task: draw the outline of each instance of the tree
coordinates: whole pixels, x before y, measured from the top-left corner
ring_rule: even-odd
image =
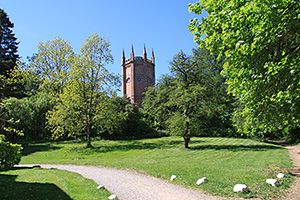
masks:
[[[57,36],[54,40],[48,41],[44,44],[45,43],[39,43],[38,48],[38,53],[33,55],[30,59],[29,58],[30,62],[29,66],[33,69],[34,72],[39,74],[41,78],[42,83],[40,89],[55,96],[56,96],[62,91],[65,84],[68,80],[71,67],[75,60],[75,54],[69,42],[66,41],[58,37]]]
[[[200,101],[205,104],[204,100],[205,96],[205,92],[208,88],[205,87],[205,85],[199,84],[200,79],[199,75],[203,75],[202,74],[197,66],[193,65],[192,59],[185,54],[181,50],[181,52],[174,56],[173,60],[171,64],[171,72],[175,73],[177,85],[171,97],[172,104],[174,104],[178,107],[178,111],[169,119],[169,127],[176,133],[178,133],[183,136],[184,140],[184,145],[187,149],[190,141],[191,136],[190,129],[190,119],[196,109],[196,107],[200,105]]]
[[[197,14],[201,14],[205,10],[209,16],[202,18],[201,23],[196,19],[190,21],[189,29],[195,36],[195,40],[200,46],[204,44],[213,52],[218,52],[220,57],[226,60],[222,74],[226,77],[226,84],[228,84],[228,91],[234,95],[245,106],[241,114],[244,118],[243,125],[243,132],[248,134],[271,133],[284,130],[286,132],[300,128],[300,81],[300,59],[299,55],[300,51],[300,34],[299,30],[300,6],[300,1],[278,0],[274,0],[268,1],[264,0],[242,1],[226,0],[222,1],[214,0],[202,0],[197,3],[189,5],[189,10]]]
[[[15,40],[17,40],[12,30],[14,26],[10,21],[7,15],[4,10],[0,9],[0,98],[2,99],[6,97],[11,97],[9,96],[20,98],[26,96],[25,91],[24,81],[21,73],[19,67],[16,67],[19,56],[17,53],[18,45],[19,43]]]
[[[81,54],[76,56],[75,60],[70,69],[68,80],[63,88],[62,92],[58,94],[59,100],[53,110],[48,114],[49,126],[53,128],[54,135],[58,137],[67,134],[76,135],[85,134],[87,137],[87,147],[91,147],[91,135],[93,127],[95,123],[96,116],[99,111],[98,107],[101,102],[105,101],[107,95],[112,94],[113,90],[113,84],[118,83],[117,78],[105,68],[105,64],[113,62],[113,58],[110,52],[110,44],[106,39],[102,38],[95,34],[88,37],[85,44],[81,47]]]
[[[16,64],[16,62],[19,57],[17,54],[18,44],[17,40],[13,33],[12,28],[14,27],[13,23],[11,23],[7,15],[8,14],[3,11],[5,10],[0,9],[0,75],[8,76],[9,72],[9,70],[13,69]]]
[[[99,132],[102,138],[107,138],[111,137],[118,138],[141,138],[150,134],[154,132],[152,128],[152,122],[150,118],[147,114],[143,109],[139,109],[136,104],[131,104],[130,99],[126,97],[118,97],[115,95],[111,97],[108,97],[107,101],[103,101],[99,104],[98,111],[99,111],[95,117],[95,125],[98,129],[97,131]]]
[[[173,74],[167,74],[165,75],[164,75],[159,79],[157,84],[153,87],[149,87],[146,92],[142,104],[143,102],[143,108],[151,114],[155,121],[155,126],[160,129],[167,129],[167,125],[166,123],[169,118],[177,109],[176,105],[173,104],[169,101],[174,90],[175,90],[176,86],[175,78]]]
[[[224,98],[227,96],[223,85],[224,81],[220,74],[222,63],[217,61],[215,56],[211,56],[209,51],[204,48],[200,49],[193,49],[193,56],[188,56],[184,53],[182,51],[175,55],[171,64],[171,71],[172,75],[163,77],[156,86],[155,88],[150,88],[146,93],[146,97],[143,104],[144,108],[155,116],[156,120],[161,121],[167,126],[171,134],[183,136],[184,140],[184,145],[187,149],[191,138],[196,133],[194,126],[199,123],[199,119],[208,121],[213,115],[215,120],[216,119],[220,120],[225,109],[224,106],[228,101],[229,98]],[[154,112],[150,110],[154,108]],[[202,126],[206,126],[204,122]]]

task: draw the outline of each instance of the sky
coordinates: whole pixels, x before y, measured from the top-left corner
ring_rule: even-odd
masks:
[[[155,57],[156,73],[156,81],[160,78],[162,74],[169,73],[170,68],[169,64],[175,54],[182,50],[189,55],[196,46],[192,35],[187,28],[190,19],[197,18],[201,19],[202,15],[198,15],[188,12],[188,4],[197,2],[197,0],[89,0],[53,0],[49,1],[33,0],[2,0],[0,7],[7,13],[10,20],[14,25],[13,31],[19,42],[18,54],[26,61],[26,56],[31,56],[37,52],[37,47],[40,42],[44,43],[55,38],[57,36],[71,43],[74,51],[79,54],[81,48],[87,37],[95,33],[107,39],[111,42],[111,48],[115,63],[105,66],[115,73],[121,74],[121,62],[122,52],[124,48],[126,60],[130,57],[131,45],[133,45],[135,56],[142,56],[145,43],[148,59],[150,59],[152,50],[153,49]]]

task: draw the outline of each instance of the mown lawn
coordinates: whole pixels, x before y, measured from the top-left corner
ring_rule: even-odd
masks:
[[[88,165],[99,165],[108,167],[125,168],[129,168],[157,177],[169,180],[171,175],[174,174],[178,177],[174,183],[193,188],[200,189],[207,193],[220,196],[232,196],[268,198],[277,197],[284,193],[284,189],[288,188],[293,178],[288,172],[291,170],[292,163],[285,148],[273,144],[263,143],[247,139],[225,138],[192,138],[190,145],[191,149],[187,149],[183,148],[183,142],[181,137],[166,137],[162,138],[126,141],[93,141],[94,148],[85,149],[85,142],[72,141],[41,143],[32,143],[24,145],[24,149],[21,164],[54,163],[65,164]],[[277,172],[282,172],[286,174],[286,178],[280,181],[278,187],[274,188],[264,182],[269,178],[276,178]],[[234,185],[239,183],[246,184],[249,188],[251,192],[246,194],[237,194],[233,192]],[[208,182],[200,185],[196,185],[196,181],[203,177],[207,177]]]
[[[8,170],[0,170],[0,200],[23,200],[28,199],[32,200],[51,199],[59,200],[84,199],[92,199],[96,200],[101,199],[106,199],[110,196],[109,192],[103,189],[98,190],[97,185],[94,181],[85,178],[78,174],[62,170],[50,169],[42,169],[38,167],[33,168],[16,168]]]

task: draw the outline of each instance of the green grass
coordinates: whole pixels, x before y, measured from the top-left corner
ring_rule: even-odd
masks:
[[[24,145],[24,149],[21,164],[38,163],[52,163],[86,165],[99,165],[109,167],[126,168],[130,168],[140,172],[164,179],[169,180],[171,175],[175,174],[178,178],[173,182],[188,187],[200,189],[207,193],[220,196],[270,198],[282,195],[285,189],[288,188],[293,178],[288,172],[291,170],[292,163],[285,148],[276,145],[259,142],[247,139],[223,138],[192,138],[190,145],[191,149],[187,149],[183,148],[183,142],[181,137],[165,137],[163,138],[149,139],[126,141],[93,141],[94,148],[85,149],[85,142],[70,141],[50,143],[33,143]],[[269,178],[276,178],[277,172],[282,172],[286,174],[286,178],[280,182],[278,187],[274,188],[264,182]],[[246,184],[252,192],[245,194],[237,194],[233,192],[234,185],[239,183]],[[203,177],[207,177],[208,182],[197,186],[196,181]]]
[[[62,170],[50,169],[42,169],[38,167],[33,168],[17,168],[9,170],[0,170],[0,199],[6,200],[23,199],[37,200],[44,199],[59,199],[63,200],[80,199],[108,199],[110,193],[104,189],[98,190],[97,185],[94,181],[84,178],[78,174]]]

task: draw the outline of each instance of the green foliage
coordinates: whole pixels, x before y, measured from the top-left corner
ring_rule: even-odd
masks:
[[[169,100],[176,86],[176,84],[174,76],[170,75],[163,75],[158,81],[158,82],[155,87],[149,87],[146,92],[145,94],[145,98],[143,100],[143,108],[150,113],[150,114],[154,119],[154,127],[158,129],[167,129],[167,125],[166,122],[172,114],[174,112],[177,110],[176,105],[171,104]]]
[[[4,140],[5,139],[4,135],[0,135],[0,168],[9,168],[14,166],[15,165],[19,164],[19,163],[21,159],[21,154],[22,146],[18,144],[13,144]]]
[[[147,112],[139,108],[135,105],[131,103],[129,99],[125,97],[119,97],[115,95],[110,97],[98,104],[98,111],[95,117],[95,121],[94,128],[93,132],[97,132],[94,135],[100,134],[101,138],[109,139],[112,138],[121,139],[119,138],[126,139],[141,138],[152,134],[154,131],[152,127],[152,122],[151,118]]]
[[[153,123],[154,123],[152,118],[150,114],[146,111],[137,107],[136,105],[128,104],[127,109],[127,116],[123,122],[125,126],[124,127],[123,134],[125,137],[133,139],[147,137],[156,137],[156,131],[154,130]]]
[[[4,101],[5,105],[3,109],[4,114],[3,118],[7,120],[12,119],[19,119],[18,123],[13,126],[17,130],[22,131],[22,137],[19,137],[18,134],[6,133],[7,137],[11,139],[39,140],[50,139],[52,134],[45,128],[46,120],[45,116],[48,111],[52,109],[55,103],[53,97],[45,93],[40,92],[30,97],[19,99],[13,97],[9,98]]]
[[[19,57],[17,53],[18,45],[17,39],[14,34],[12,30],[14,26],[10,21],[7,14],[0,8],[0,99],[11,97],[15,97],[20,98],[26,96],[24,82],[23,78],[20,73],[20,68],[16,67]]]
[[[179,135],[183,136],[185,143],[185,147],[187,147],[191,136],[206,134],[212,136],[212,128],[217,128],[216,133],[225,128],[225,133],[232,128],[231,121],[231,114],[233,109],[232,104],[233,100],[230,96],[226,94],[226,86],[223,79],[220,75],[222,68],[222,61],[217,61],[217,56],[210,55],[210,53],[205,47],[200,49],[193,49],[193,56],[188,56],[182,51],[174,56],[171,66],[171,71],[172,75],[166,76],[161,79],[155,88],[149,88],[147,92],[143,105],[146,110],[151,114],[161,127],[167,127],[171,135]]]
[[[97,128],[93,131],[98,133],[94,135],[96,135],[100,133],[101,138],[109,138],[111,134],[112,135],[115,135],[122,134],[124,127],[124,121],[125,119],[128,115],[126,111],[126,107],[128,103],[125,98],[118,97],[115,95],[111,96],[113,97],[106,96],[104,101],[100,102],[98,105],[97,110],[99,111],[95,117],[95,128]]]
[[[9,19],[7,13],[5,13],[3,9],[0,9],[0,48],[0,75],[4,75],[4,76],[8,77],[9,71],[15,67],[17,59],[18,59],[17,51],[18,47],[17,48],[18,42],[16,42],[17,38],[15,37],[13,32],[12,29],[14,25]]]
[[[18,61],[15,67],[8,71],[9,76],[1,75],[0,76],[0,91],[3,99],[5,97],[7,98],[12,97],[21,98],[30,96],[36,93],[38,89],[40,82],[41,82],[40,77],[38,73],[29,68],[26,69],[26,67],[25,63],[19,62]]]
[[[49,128],[51,129],[55,138],[82,135],[87,135],[87,147],[91,147],[91,142],[90,138],[92,134],[93,126],[95,126],[95,121],[102,118],[96,116],[102,111],[98,109],[108,99],[107,96],[112,95],[114,87],[113,86],[119,83],[118,77],[108,71],[105,67],[106,64],[113,62],[110,48],[110,42],[94,33],[93,35],[87,38],[81,49],[81,54],[69,58],[74,60],[65,65],[70,67],[66,78],[65,74],[66,70],[64,70],[60,73],[55,69],[55,73],[59,73],[54,77],[59,86],[64,85],[57,96],[58,98],[57,103],[52,111],[47,116]],[[47,49],[47,55],[55,54],[52,49],[53,48]],[[41,62],[45,62],[42,59]]]
[[[209,49],[213,52],[218,52],[220,57],[228,60],[224,65],[223,75],[227,78],[225,83],[228,84],[228,91],[234,95],[244,105],[244,109],[238,113],[239,122],[243,123],[240,131],[249,135],[258,134],[274,133],[281,131],[288,133],[300,127],[300,105],[299,101],[300,93],[299,86],[300,66],[299,49],[300,37],[299,29],[300,7],[300,1],[277,0],[265,1],[267,0],[241,1],[227,0],[223,1],[213,0],[202,0],[197,3],[189,5],[189,10],[197,14],[201,14],[205,10],[209,16],[202,18],[201,23],[196,19],[190,21],[189,30],[195,34],[195,40],[200,45],[206,44]]]
[[[13,118],[5,118],[7,113],[5,110],[5,106],[6,106],[10,105],[8,103],[4,103],[0,102],[0,124],[1,128],[0,129],[0,133],[6,132],[7,133],[11,136],[13,135],[11,134],[15,134],[19,136],[23,136],[23,131],[21,130],[16,129],[16,127],[15,127],[19,122],[21,120],[16,120]],[[2,138],[0,137],[0,139],[4,139]]]
[[[48,41],[44,44],[45,43],[39,43],[38,48],[38,53],[33,55],[30,59],[30,63],[29,65],[36,74],[37,72],[42,79],[42,83],[40,88],[46,92],[55,96],[62,92],[64,85],[68,81],[70,69],[72,64],[74,63],[75,55],[71,46],[70,43],[58,37],[57,36],[54,40]]]
[[[21,98],[26,96],[26,91],[25,87],[26,83],[26,79],[25,79],[24,75],[21,70],[17,65],[10,70],[7,71],[7,75],[0,75],[0,98],[5,99],[3,98],[14,97]]]

